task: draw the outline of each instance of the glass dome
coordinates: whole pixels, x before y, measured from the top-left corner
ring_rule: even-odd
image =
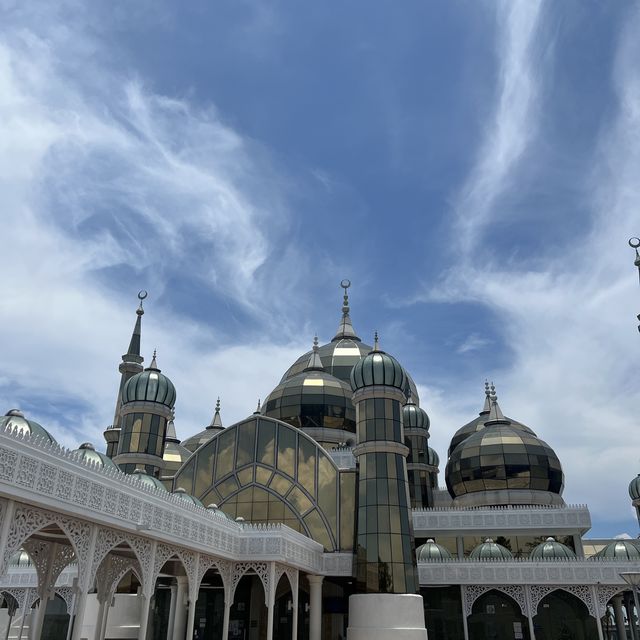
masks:
[[[636,542],[629,540],[617,540],[612,542],[599,551],[594,557],[629,560],[640,560],[640,548]]]
[[[446,484],[451,496],[455,498],[469,493],[507,489],[520,489],[550,492],[560,495],[563,489],[564,477],[559,459],[549,445],[535,436],[514,425],[502,422],[488,426],[468,438],[452,452],[446,470]]]
[[[351,387],[354,391],[365,387],[382,385],[394,387],[404,391],[406,382],[406,375],[403,368],[395,358],[382,351],[374,350],[356,364],[351,373]]]
[[[427,542],[419,546],[416,551],[417,562],[426,562],[436,560],[451,559],[452,557],[450,552],[443,546],[438,544],[432,539],[428,539]]]
[[[113,469],[117,469],[117,467],[113,461],[106,455],[100,452],[95,450],[95,448],[92,444],[87,442],[80,445],[78,449],[74,451],[76,458],[85,462],[91,462],[104,468]]]
[[[439,457],[436,451],[433,448],[429,447],[427,449],[426,464],[435,468],[439,467]]]
[[[50,442],[55,443],[55,439],[38,423],[32,420],[26,419],[23,413],[17,409],[12,409],[4,416],[0,417],[0,429],[17,429],[19,433],[24,433],[40,437]]]
[[[576,557],[574,551],[568,546],[557,541],[552,537],[548,537],[545,541],[536,546],[530,553],[530,558],[534,560],[559,559],[570,559]]]
[[[636,500],[640,499],[640,474],[634,478],[629,485],[629,494],[632,500]]]
[[[157,478],[146,473],[145,469],[135,469],[132,475],[138,479],[141,483],[151,488],[160,489],[167,492],[165,485]]]
[[[505,547],[496,543],[489,537],[484,543],[482,543],[473,549],[470,554],[470,558],[478,560],[509,559],[513,558],[513,554]]]
[[[122,398],[123,404],[131,402],[141,401],[154,402],[173,408],[176,400],[176,395],[175,388],[170,379],[166,376],[157,368],[155,354],[151,366],[143,371],[133,376],[125,383],[122,393]]]
[[[177,488],[172,494],[175,495],[179,497],[179,498],[197,506],[204,507],[203,503],[197,498],[189,494],[182,488]]]
[[[422,428],[428,431],[430,427],[430,420],[425,410],[417,406],[413,400],[412,396],[410,396],[403,408],[403,424],[404,428]]]

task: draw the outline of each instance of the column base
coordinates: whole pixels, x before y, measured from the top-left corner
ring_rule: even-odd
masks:
[[[427,640],[427,632],[425,626],[423,598],[419,595],[409,594],[357,594],[349,597],[349,626],[347,632],[347,640]]]

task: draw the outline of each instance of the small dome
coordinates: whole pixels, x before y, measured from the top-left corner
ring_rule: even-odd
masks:
[[[629,485],[629,494],[632,500],[636,500],[640,499],[640,474],[634,478]]]
[[[233,518],[232,518],[221,509],[219,508],[217,504],[211,504],[206,507],[207,511],[209,511],[220,515],[233,522]]]
[[[193,453],[200,447],[208,442],[219,432],[224,429],[220,414],[220,398],[218,397],[215,410],[214,415],[209,425],[203,430],[187,438],[181,442],[181,445],[189,451]]]
[[[433,467],[438,468],[439,466],[439,457],[436,451],[433,448],[429,447],[427,449],[426,464]]]
[[[472,550],[470,556],[473,559],[481,560],[504,559],[513,558],[513,554],[505,547],[494,542],[491,538],[487,538],[484,543],[482,543]]]
[[[436,560],[451,559],[452,557],[450,552],[443,546],[438,544],[432,539],[428,539],[426,543],[423,544],[416,549],[417,562],[426,562]]]
[[[201,501],[197,498],[189,494],[182,488],[178,488],[172,493],[183,500],[184,500],[193,504],[205,508]]]
[[[539,544],[531,551],[530,556],[531,559],[539,560],[556,559],[568,559],[576,557],[574,551],[568,546],[557,541],[552,537],[548,537],[545,541]]]
[[[597,553],[594,557],[628,560],[640,560],[640,549],[635,541],[627,540],[617,540],[610,543]]]
[[[22,548],[12,554],[9,560],[9,565],[12,566],[27,567],[32,565],[31,558],[25,550]]]
[[[122,393],[122,398],[123,404],[139,401],[153,402],[161,404],[170,408],[174,408],[176,397],[175,387],[169,378],[163,374],[157,367],[155,353],[150,367],[131,377],[125,384]]]
[[[23,413],[17,409],[12,409],[4,416],[0,417],[0,429],[17,429],[20,433],[24,433],[42,438],[50,442],[55,443],[55,439],[38,423],[32,420],[26,419]]]
[[[74,451],[76,458],[86,463],[91,462],[104,468],[113,469],[117,469],[117,467],[113,461],[106,455],[96,450],[92,443],[87,442],[80,445],[78,449]]]
[[[404,392],[406,381],[406,375],[403,368],[395,358],[384,352],[377,350],[377,340],[373,351],[355,365],[351,373],[351,388],[355,391],[362,388],[381,385],[394,387]]]
[[[137,469],[133,471],[132,475],[138,479],[141,483],[149,487],[164,490],[162,491],[167,491],[165,485],[157,478],[148,474],[144,469]]]
[[[403,408],[403,424],[404,428],[422,428],[428,431],[430,426],[430,420],[426,412],[415,404],[411,396],[410,396]]]

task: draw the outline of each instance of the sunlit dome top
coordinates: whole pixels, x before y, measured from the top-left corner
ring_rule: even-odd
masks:
[[[150,366],[143,371],[133,376],[125,383],[122,393],[122,398],[123,404],[139,401],[153,402],[158,403],[170,408],[174,408],[176,397],[175,387],[169,378],[163,374],[157,366],[155,352]]]
[[[172,494],[175,495],[189,503],[199,506],[204,508],[204,506],[200,500],[192,495],[188,494],[184,489],[178,487]]]
[[[629,540],[616,540],[606,546],[596,554],[596,557],[631,560],[640,560],[640,548],[637,542]]]
[[[22,548],[12,554],[9,560],[9,566],[17,566],[24,567],[31,566],[32,564],[31,558],[25,550]]]
[[[439,466],[439,457],[436,451],[432,447],[427,447],[426,464],[433,467],[438,468]]]
[[[132,475],[138,479],[141,483],[149,487],[166,491],[168,491],[162,481],[155,477],[147,474],[144,469],[135,469]]]
[[[354,367],[351,374],[351,387],[354,391],[362,388],[374,386],[389,386],[404,391],[406,383],[406,375],[404,370],[398,361],[392,356],[378,349],[378,344],[377,333],[374,348],[368,355],[357,363]]]
[[[403,408],[403,424],[404,428],[422,428],[428,431],[430,426],[430,420],[425,410],[417,406],[413,400],[413,396],[409,396],[406,403]]]
[[[425,562],[437,560],[450,559],[452,558],[451,553],[443,546],[438,544],[432,539],[428,539],[427,542],[419,546],[416,550],[416,557],[418,562]]]
[[[221,418],[220,411],[220,398],[218,397],[216,404],[215,411],[210,423],[205,429],[187,438],[181,442],[181,445],[189,451],[194,452],[201,446],[210,441],[212,437],[224,428]]]
[[[21,411],[17,409],[12,409],[5,414],[5,416],[0,417],[0,429],[17,429],[20,433],[24,433],[40,437],[54,443],[57,441],[38,423],[32,420],[27,419]]]
[[[302,372],[283,381],[269,394],[262,406],[262,414],[285,422],[299,428],[321,427],[355,432],[355,410],[351,401],[352,391],[348,385],[324,370],[319,354],[319,347],[316,339],[306,367]]]
[[[479,560],[502,559],[506,559],[513,558],[513,554],[505,546],[495,543],[491,538],[487,538],[484,543],[482,543],[476,547],[471,551],[470,556],[473,559]]]
[[[552,537],[548,537],[545,541],[537,545],[530,553],[530,558],[537,560],[575,558],[575,553],[570,547],[557,541]]]
[[[74,451],[77,458],[85,462],[91,462],[103,468],[117,469],[117,467],[113,461],[106,455],[96,450],[93,444],[87,442],[80,445],[78,449]]]

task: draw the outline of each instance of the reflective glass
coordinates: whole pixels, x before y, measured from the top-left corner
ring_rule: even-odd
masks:
[[[296,433],[291,429],[282,425],[278,425],[278,444],[277,465],[278,469],[289,475],[290,477],[295,478]]]
[[[221,432],[217,438],[218,448],[218,452],[216,460],[215,479],[217,480],[223,477],[232,471],[234,467],[235,441],[236,437],[236,430],[226,430]]]
[[[237,431],[238,431],[237,444],[237,466],[240,467],[253,461],[255,456],[254,454],[255,444],[256,420],[250,420],[239,425]]]

